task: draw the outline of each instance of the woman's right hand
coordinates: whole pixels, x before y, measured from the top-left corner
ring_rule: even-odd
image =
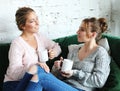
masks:
[[[50,70],[47,64],[45,63],[38,62],[38,66],[39,64],[48,74],[50,71]]]
[[[60,60],[55,61],[54,63],[54,67],[59,70],[60,69],[61,69],[63,58],[61,56]]]

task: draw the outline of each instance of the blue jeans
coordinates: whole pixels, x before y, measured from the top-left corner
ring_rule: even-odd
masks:
[[[23,78],[24,79],[22,79],[19,81],[12,81],[4,82],[3,87],[3,91],[24,91],[29,82],[33,76],[33,75],[26,72]]]
[[[20,81],[18,85],[17,83],[17,89],[15,90],[2,90],[5,91],[43,91],[41,90],[48,91],[84,91],[80,89],[78,89],[73,87],[58,79],[50,73],[47,73],[43,70],[45,69],[42,69],[39,65],[38,68],[38,75],[39,81],[37,82],[33,82],[28,79],[28,76],[30,78],[28,75],[30,74],[24,74],[27,75],[27,76],[23,78],[24,80],[25,81],[21,80],[21,83]]]

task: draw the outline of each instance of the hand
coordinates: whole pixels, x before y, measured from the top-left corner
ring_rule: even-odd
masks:
[[[50,70],[46,63],[44,63],[38,62],[38,66],[39,64],[48,74],[50,71]]]
[[[54,63],[54,67],[59,70],[60,69],[61,69],[63,58],[61,56],[60,60],[55,61]]]
[[[61,75],[64,77],[70,78],[73,74],[73,70],[68,71],[62,72],[61,70]]]
[[[59,70],[60,68],[61,70],[61,66],[62,62],[59,60],[58,60],[54,62],[54,67]]]
[[[52,49],[51,48],[48,52],[49,56],[49,59],[53,59],[55,56],[55,51]]]

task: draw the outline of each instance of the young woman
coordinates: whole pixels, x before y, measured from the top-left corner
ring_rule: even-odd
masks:
[[[5,75],[3,89],[3,91],[24,91],[24,90],[28,85],[29,80],[31,80],[36,83],[36,87],[38,85],[40,85],[36,82],[38,82],[38,75],[37,70],[35,65],[37,65],[42,68],[41,69],[45,70],[46,73],[49,73],[49,68],[46,64],[46,61],[48,60],[43,60],[42,58],[42,54],[46,49],[48,52],[50,60],[51,59],[58,56],[60,54],[61,50],[59,45],[53,41],[47,38],[43,35],[40,33],[38,33],[39,27],[39,22],[38,17],[33,9],[32,9],[28,7],[23,7],[18,9],[15,16],[16,16],[16,22],[18,27],[22,32],[22,34],[18,37],[12,41],[9,52],[9,66]],[[38,90],[31,90],[34,91],[38,91]],[[39,91],[42,91],[40,89]],[[21,86],[22,84],[22,88]],[[37,88],[39,89],[39,87]]]
[[[96,18],[87,18],[83,20],[79,29],[77,32],[77,37],[79,42],[83,42],[83,44],[75,45],[70,45],[69,48],[69,53],[67,58],[73,60],[73,66],[72,70],[64,71],[66,72],[61,72],[61,61],[55,61],[52,71],[53,74],[60,79],[74,87],[82,89],[86,91],[94,91],[96,87],[97,88],[101,88],[105,83],[107,79],[110,72],[110,58],[106,49],[99,45],[98,46],[98,41],[102,40],[101,39],[101,35],[107,28],[106,24],[104,20],[106,19],[102,18],[101,18],[97,20]],[[106,42],[106,39],[105,40]]]

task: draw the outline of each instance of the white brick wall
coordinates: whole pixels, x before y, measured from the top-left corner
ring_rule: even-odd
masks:
[[[38,15],[40,22],[40,31],[46,34],[49,38],[53,39],[61,37],[70,35],[75,34],[77,30],[79,27],[81,20],[86,17],[92,17],[90,16],[99,17],[105,17],[109,20],[108,21],[110,25],[111,15],[111,0],[0,0],[0,43],[5,42],[9,42],[20,34],[20,32],[17,28],[16,24],[15,23],[15,16],[14,18],[15,13],[19,6],[20,7],[25,6],[29,6],[35,10]]]

